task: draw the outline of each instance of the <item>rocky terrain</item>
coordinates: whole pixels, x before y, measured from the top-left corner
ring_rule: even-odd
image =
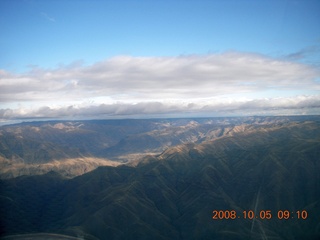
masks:
[[[0,213],[2,217],[0,223],[1,235],[15,239],[15,235],[20,234],[16,239],[44,233],[56,234],[81,239],[279,239],[311,239],[315,240],[320,238],[320,174],[320,122],[318,117],[290,118],[269,118],[222,119],[214,120],[171,120],[147,131],[125,135],[113,144],[110,156],[114,155],[118,146],[125,146],[133,135],[142,136],[147,135],[167,143],[169,136],[185,136],[176,144],[166,145],[165,149],[157,155],[146,155],[139,160],[135,160],[115,167],[101,166],[94,170],[73,178],[66,178],[63,174],[53,171],[42,175],[24,176],[0,180]],[[148,151],[154,149],[158,151],[159,145],[155,144],[147,147]],[[107,155],[109,148],[105,148],[99,153]],[[227,211],[233,211],[233,215],[226,215]],[[183,126],[186,133],[182,134]]]
[[[0,178],[8,178],[27,175],[43,174],[53,170],[67,177],[74,177],[90,171],[100,166],[117,166],[124,163],[129,164],[135,164],[147,155],[157,156],[170,147],[186,143],[193,143],[197,144],[227,136],[231,136],[243,132],[248,133],[263,129],[267,131],[287,123],[298,121],[304,121],[305,117],[247,117],[245,118],[220,118],[178,119],[121,120],[71,121],[33,122],[4,126],[0,127]]]

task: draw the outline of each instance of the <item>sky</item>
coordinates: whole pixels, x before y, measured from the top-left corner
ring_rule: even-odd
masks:
[[[97,119],[120,118],[240,116],[263,115],[295,115],[320,114],[320,1],[316,0],[222,0],[218,1],[190,0],[106,0],[0,0],[0,122],[5,123],[21,120],[48,119]]]

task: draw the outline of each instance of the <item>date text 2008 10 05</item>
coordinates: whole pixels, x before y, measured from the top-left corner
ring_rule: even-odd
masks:
[[[301,219],[305,220],[308,216],[308,212],[305,210],[292,211],[286,210],[278,210],[276,214],[274,214],[269,210],[260,210],[259,212],[255,212],[251,210],[246,211],[246,210],[241,213],[236,212],[238,211],[232,210],[213,210],[213,214],[212,219],[216,220],[231,219],[231,220],[238,219],[264,219],[269,220],[275,217],[276,218],[282,220],[282,219],[286,220],[291,219]]]

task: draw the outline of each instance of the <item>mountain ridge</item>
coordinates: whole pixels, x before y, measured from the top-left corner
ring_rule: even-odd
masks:
[[[0,209],[3,217],[4,235],[23,233],[51,232],[73,236],[85,236],[98,239],[261,239],[319,239],[320,185],[320,161],[320,123],[316,121],[284,124],[266,130],[265,126],[260,126],[261,131],[243,132],[199,143],[187,143],[171,147],[158,155],[147,157],[135,167],[124,165],[117,167],[100,167],[88,173],[69,179],[64,179],[61,175],[54,173],[38,176],[26,176],[0,181],[2,191],[1,206],[7,206]],[[232,219],[213,219],[213,210],[221,211],[234,210],[240,218]],[[279,211],[289,210],[292,217],[287,220],[278,218]],[[254,211],[259,218],[250,219],[244,218],[243,211]],[[272,219],[260,219],[261,210],[272,212]],[[296,211],[306,211],[309,216],[305,219],[298,219]],[[47,206],[40,212],[34,206],[43,206],[44,202]]]
[[[74,163],[80,164],[82,169],[89,171],[101,165],[118,165],[118,163],[125,163],[133,165],[148,155],[158,155],[170,147],[186,143],[200,143],[243,132],[247,132],[265,129],[267,132],[273,127],[285,124],[310,120],[319,121],[319,117],[314,116],[309,118],[303,117],[257,117],[233,118],[176,119],[122,120],[118,122],[113,120],[107,121],[75,121],[33,122],[0,127],[0,162],[1,168],[0,177],[4,178],[26,174],[36,174],[43,173],[53,170],[60,171],[54,162],[72,162],[67,159],[73,159]],[[74,170],[68,165],[69,171],[64,174],[69,177],[73,177],[86,172]],[[89,159],[86,161],[76,161],[76,159]],[[90,159],[100,159],[93,163]],[[36,171],[38,165],[41,170]]]

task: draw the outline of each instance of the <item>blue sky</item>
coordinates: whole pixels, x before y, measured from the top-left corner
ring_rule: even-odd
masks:
[[[319,113],[320,12],[320,1],[303,0],[250,1],[246,0],[206,1],[125,1],[71,0],[67,1],[35,0],[1,0],[0,5],[0,26],[1,30],[0,45],[0,115],[2,119],[48,117],[52,118],[85,116],[89,117],[166,115],[191,112],[197,115],[224,115],[277,114],[281,113],[298,114]],[[154,103],[161,104],[161,111],[153,110]],[[222,106],[231,108],[230,112],[224,112]],[[94,109],[93,113],[87,114]]]
[[[77,0],[62,1],[2,0],[1,5],[1,15],[0,20],[2,32],[1,43],[1,68],[18,71],[29,70],[25,67],[32,65],[53,68],[60,64],[68,64],[78,60],[90,64],[117,55],[146,56],[174,56],[184,54],[202,54],[233,50],[266,54],[270,56],[288,55],[319,44],[320,32],[319,28],[320,16],[320,1],[228,1],[104,1],[93,1]]]

